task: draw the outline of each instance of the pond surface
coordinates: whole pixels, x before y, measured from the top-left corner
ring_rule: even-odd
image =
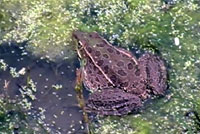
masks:
[[[72,63],[73,62],[62,61],[59,63],[55,63],[43,60],[36,58],[29,53],[24,50],[24,47],[20,47],[13,44],[10,45],[6,44],[0,46],[0,59],[3,59],[8,66],[8,70],[0,72],[0,89],[5,89],[5,82],[9,83],[4,92],[1,92],[9,96],[10,99],[22,100],[26,98],[31,102],[32,107],[28,110],[31,114],[30,116],[34,117],[37,120],[39,117],[44,123],[44,127],[50,129],[52,133],[84,133],[85,128],[82,117],[82,113],[77,104],[76,97],[74,90],[75,80],[76,60]],[[32,94],[37,98],[35,100],[31,100],[28,96],[22,97],[20,90],[22,87],[27,85],[27,80],[28,78],[33,80],[36,86],[37,91]],[[15,67],[17,72],[24,68],[26,69],[26,73],[15,78],[11,75],[9,67]],[[62,87],[56,90],[52,85],[62,85]],[[40,111],[44,111],[42,115]]]
[[[75,71],[79,64],[74,51],[74,44],[71,43],[71,35],[74,30],[80,30],[86,32],[96,31],[112,44],[129,50],[136,48],[141,50],[153,52],[160,55],[166,62],[168,66],[168,73],[169,77],[168,82],[169,87],[165,96],[146,101],[140,112],[120,117],[113,116],[103,117],[97,116],[91,119],[90,127],[94,134],[136,134],[187,134],[200,133],[200,4],[199,0],[111,0],[113,1],[106,0],[102,1],[96,0],[56,0],[44,1],[40,0],[34,1],[30,0],[22,1],[15,0],[11,1],[5,0],[1,0],[0,9],[0,68],[3,60],[9,66],[4,70],[0,69],[0,89],[1,97],[6,95],[8,100],[14,100],[20,105],[26,110],[22,112],[39,122],[53,133],[85,133],[85,127],[83,123],[82,111],[78,108],[74,89],[75,81]],[[0,106],[0,132],[2,127],[1,104]],[[51,60],[53,59],[56,63],[43,59],[34,57],[47,57]],[[12,109],[11,112],[5,110],[5,115],[13,115]],[[18,44],[2,44],[13,41],[20,43]],[[56,61],[58,58],[66,60]],[[22,43],[28,41],[27,44]],[[28,48],[25,50],[26,44]],[[84,95],[88,95],[87,91]],[[0,104],[2,103],[0,98]],[[31,53],[25,51],[27,50]]]
[[[26,44],[19,45],[11,44],[4,44],[0,46],[0,59],[3,59],[8,66],[6,70],[0,72],[0,83],[1,93],[7,96],[11,100],[15,100],[23,106],[30,117],[39,122],[47,132],[52,134],[59,133],[63,134],[68,133],[80,134],[87,133],[85,127],[81,110],[78,106],[74,89],[75,83],[75,71],[79,64],[77,59],[67,61],[67,60],[56,63],[46,60],[37,58],[24,49]],[[168,83],[169,87],[164,97],[158,97],[154,99],[146,101],[143,108],[138,113],[134,113],[126,116],[120,117],[111,116],[107,117],[96,116],[96,118],[91,118],[91,122],[90,126],[92,131],[95,133],[110,133],[113,131],[117,133],[128,132],[133,133],[137,132],[140,133],[158,133],[163,132],[168,133],[167,131],[174,133],[179,133],[198,132],[200,124],[198,109],[199,104],[198,100],[199,90],[195,87],[199,84],[192,85],[189,81],[185,83],[188,86],[184,88],[181,84],[176,83],[178,78],[174,76],[172,67],[169,64],[168,72],[170,75]],[[27,93],[25,87],[30,79],[33,81],[37,90],[35,92]],[[197,74],[200,73],[198,63],[195,63]],[[13,73],[11,68],[16,68],[15,73]],[[88,92],[85,91],[84,95],[87,97]],[[23,72],[24,69],[25,74],[18,72]],[[186,71],[183,75],[187,75]],[[28,103],[29,107],[26,103]]]

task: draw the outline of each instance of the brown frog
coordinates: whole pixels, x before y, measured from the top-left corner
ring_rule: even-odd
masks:
[[[80,70],[82,74],[82,80],[86,88],[92,92],[86,104],[86,110],[89,112],[93,112],[98,113],[102,115],[122,115],[127,114],[133,110],[139,109],[142,105],[142,101],[152,95],[162,95],[166,89],[166,78],[167,74],[165,65],[161,58],[152,54],[148,53],[144,54],[138,59],[130,52],[121,48],[113,46],[109,43],[96,32],[87,33],[87,32],[76,31],[72,33],[77,45],[77,53],[83,64]]]

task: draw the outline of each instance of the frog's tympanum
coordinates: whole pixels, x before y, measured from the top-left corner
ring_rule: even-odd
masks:
[[[94,112],[103,115],[122,115],[130,113],[132,110],[136,110],[142,106],[142,101],[148,98],[152,95],[163,95],[166,89],[167,72],[163,60],[159,57],[150,53],[145,53],[138,59],[130,52],[121,48],[113,46],[104,39],[96,32],[87,33],[85,32],[76,31],[72,33],[77,45],[77,52],[83,64],[80,70],[82,74],[82,80],[86,88],[92,92],[87,101],[86,106],[86,110],[89,112]]]

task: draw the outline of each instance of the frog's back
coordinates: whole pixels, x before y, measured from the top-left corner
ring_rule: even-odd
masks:
[[[135,94],[142,94],[144,89],[145,91],[145,86],[144,82],[146,77],[146,74],[140,71],[138,65],[136,57],[134,56],[129,52],[123,49],[118,48],[110,44],[96,33],[91,33],[84,36],[82,37],[87,38],[85,41],[85,52],[87,56],[87,62],[85,68],[86,72],[85,77],[85,82],[88,88],[92,89],[96,89],[98,88],[114,86]],[[96,39],[93,41],[94,37]],[[88,79],[89,81],[86,80]],[[91,82],[92,79],[92,84]]]

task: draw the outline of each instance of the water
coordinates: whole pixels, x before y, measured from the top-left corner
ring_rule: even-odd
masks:
[[[71,42],[71,32],[78,29],[84,31],[96,31],[113,44],[125,48],[136,49],[142,52],[147,50],[154,52],[162,57],[166,62],[169,67],[168,72],[169,78],[168,82],[169,88],[165,95],[146,102],[140,112],[121,117],[117,117],[113,116],[92,118],[90,125],[93,133],[98,134],[108,134],[112,133],[119,134],[123,133],[130,134],[134,133],[149,134],[181,134],[200,133],[199,118],[200,112],[200,53],[199,55],[200,47],[200,4],[198,0],[189,0],[185,1],[181,0],[111,0],[113,1],[106,0],[102,1],[96,0],[83,0],[79,1],[71,0],[54,0],[42,2],[29,0],[25,1],[12,1],[2,0],[0,6],[0,40],[7,43],[14,40],[20,44],[28,40],[27,47],[31,53],[27,55],[21,55],[25,49],[20,49],[16,46],[1,46],[0,52],[0,58],[4,60],[10,67],[16,67],[17,72],[25,67],[31,72],[14,79],[8,72],[9,69],[0,72],[1,78],[0,85],[3,87],[8,84],[7,90],[0,90],[1,93],[7,94],[13,99],[25,100],[20,91],[20,87],[26,85],[29,78],[36,82],[37,92],[28,91],[25,96],[32,105],[30,111],[32,120],[37,114],[37,118],[41,118],[42,113],[39,107],[47,110],[44,114],[46,115],[45,122],[52,131],[53,134],[59,131],[64,134],[69,131],[73,133],[82,133],[81,128],[82,115],[76,101],[74,89],[75,77],[75,70],[78,65],[76,56],[72,53],[74,45]],[[38,57],[47,57],[58,63],[37,59],[34,55]],[[33,92],[37,99],[31,100],[35,97],[28,93]],[[64,60],[56,61],[57,57]],[[62,84],[62,89],[56,89]],[[51,88],[53,84],[55,88]],[[75,132],[71,129],[75,128]],[[64,74],[59,73],[64,72]]]
[[[82,113],[77,104],[76,97],[74,90],[75,80],[75,73],[77,61],[71,62],[64,61],[57,63],[55,63],[37,58],[32,55],[23,48],[25,47],[19,47],[19,45],[11,44],[12,45],[5,44],[0,46],[0,59],[5,60],[3,61],[9,65],[6,71],[0,71],[0,88],[2,92],[5,86],[5,81],[9,82],[9,83],[4,92],[10,100],[22,100],[27,99],[31,102],[32,106],[27,112],[31,112],[30,116],[36,120],[42,120],[42,124],[46,130],[50,129],[50,133],[78,133],[84,132],[85,127],[83,121]],[[19,90],[22,86],[26,86],[28,78],[32,79],[36,86],[37,91],[32,94],[37,98],[35,100],[31,100],[28,95],[23,98],[21,93]],[[23,68],[24,68],[28,71],[23,75],[18,76],[20,77],[14,78],[12,77],[9,71],[9,67],[15,67],[17,72]],[[51,86],[56,85],[62,85],[62,88],[56,90],[56,89]],[[44,113],[40,112],[44,110]]]

